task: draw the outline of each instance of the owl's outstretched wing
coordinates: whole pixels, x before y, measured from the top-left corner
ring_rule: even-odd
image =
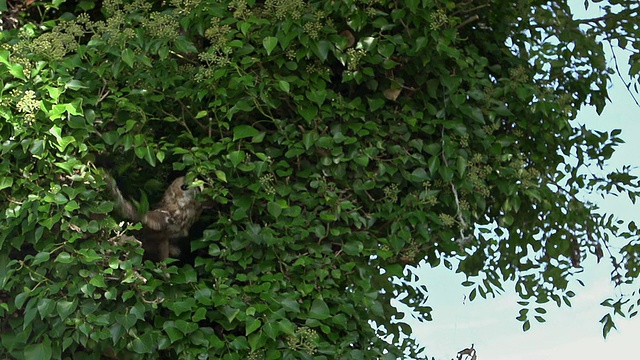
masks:
[[[172,223],[172,215],[167,211],[161,209],[157,209],[148,212],[142,217],[141,222],[144,226],[151,230],[156,231],[165,231],[170,223]]]
[[[116,203],[116,208],[122,217],[129,220],[137,222],[141,220],[136,208],[132,203],[125,198],[120,190],[117,185],[116,181],[107,173],[106,178],[107,184],[110,191],[113,196]]]

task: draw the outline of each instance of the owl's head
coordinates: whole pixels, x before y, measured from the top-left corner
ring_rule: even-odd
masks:
[[[201,192],[201,188],[195,186],[191,186],[186,180],[184,176],[182,176],[175,179],[165,192],[162,202],[165,204],[172,204],[177,205],[180,207],[187,206],[191,203],[195,201],[197,194]]]

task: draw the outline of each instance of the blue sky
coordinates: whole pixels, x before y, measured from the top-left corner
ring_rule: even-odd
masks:
[[[504,360],[527,360],[606,359],[637,359],[637,345],[640,332],[640,316],[633,319],[616,318],[617,330],[613,330],[605,341],[602,336],[602,328],[599,320],[608,310],[599,303],[609,297],[616,297],[620,291],[611,284],[609,277],[611,266],[604,258],[600,265],[592,261],[585,264],[585,272],[578,277],[586,284],[584,288],[573,281],[573,289],[577,294],[572,300],[573,307],[547,307],[546,322],[541,324],[532,319],[532,328],[523,333],[521,323],[516,320],[520,307],[516,304],[519,299],[513,290],[513,284],[505,284],[506,293],[494,299],[477,299],[470,303],[466,298],[467,290],[459,284],[466,278],[441,267],[435,269],[421,268],[415,272],[429,289],[428,305],[433,307],[433,322],[411,324],[416,338],[427,347],[427,354],[439,360],[447,360],[455,358],[457,351],[474,344],[479,359]],[[593,108],[582,108],[575,122],[600,130],[623,129],[622,138],[628,142],[619,147],[611,163],[611,168],[619,168],[625,165],[639,166],[640,142],[636,141],[640,136],[640,110],[618,77],[614,75],[610,91],[611,102],[599,117]],[[608,197],[604,199],[596,198],[602,210],[628,220],[635,219],[640,212],[640,204],[633,205],[627,198]],[[570,0],[574,13],[580,17],[595,17],[602,15],[597,7],[592,5],[588,12],[584,11],[583,0]],[[627,71],[627,60],[622,53],[616,53],[623,73]]]

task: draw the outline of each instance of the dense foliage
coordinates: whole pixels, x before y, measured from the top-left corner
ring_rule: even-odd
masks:
[[[281,0],[55,1],[16,8],[14,2],[0,2],[5,27],[0,52],[0,211],[0,276],[1,356],[11,358],[191,358],[258,359],[327,358],[356,359],[393,358],[418,352],[399,313],[389,302],[400,294],[420,318],[430,318],[425,288],[411,283],[411,267],[423,260],[434,266],[455,258],[469,279],[470,297],[495,293],[510,279],[523,299],[520,321],[529,328],[529,310],[541,312],[540,303],[570,304],[569,280],[587,256],[610,257],[617,283],[631,282],[640,272],[638,229],[601,213],[581,196],[590,191],[638,194],[638,181],[625,168],[605,175],[584,171],[589,163],[603,167],[620,141],[619,132],[599,133],[570,122],[582,105],[589,103],[601,110],[607,98],[608,69],[601,38],[631,51],[630,89],[640,72],[636,2],[628,0],[596,20],[574,20],[565,1],[515,0],[361,0],[327,1]],[[115,175],[126,192],[145,208],[158,197],[175,172],[206,186],[201,200],[212,204],[192,232],[190,258],[156,263],[142,261],[142,251],[115,217],[99,164]],[[616,313],[634,312],[623,297],[606,302]],[[609,315],[603,318],[606,333],[614,323]]]

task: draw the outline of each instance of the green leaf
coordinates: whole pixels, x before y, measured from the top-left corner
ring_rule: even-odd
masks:
[[[239,150],[237,151],[233,151],[229,153],[228,157],[232,164],[234,168],[235,168],[246,159],[246,153],[243,151]]]
[[[285,157],[288,158],[293,158],[305,153],[305,150],[301,148],[295,147],[290,149],[285,153]]]
[[[199,308],[194,312],[194,313],[191,319],[195,322],[198,322],[206,319],[206,317],[207,309],[203,307]]]
[[[294,335],[297,326],[287,319],[284,319],[277,323],[279,327],[282,332],[289,335]]]
[[[80,208],[79,204],[74,200],[72,200],[67,203],[67,205],[66,203],[64,209],[67,211],[71,212]]]
[[[24,348],[24,359],[29,359],[48,360],[52,358],[51,341],[46,335],[41,343],[29,345]]]
[[[182,320],[176,320],[175,324],[177,328],[181,331],[186,335],[190,334],[197,330],[198,329],[198,325],[190,321]]]
[[[233,322],[238,314],[240,313],[240,310],[227,306],[225,306],[222,310],[222,314],[226,317],[229,322]]]
[[[122,325],[125,329],[126,330],[128,330],[134,326],[138,320],[136,316],[132,314],[115,314],[115,319],[118,324]]]
[[[247,336],[254,332],[261,327],[262,323],[260,320],[250,316],[247,318],[245,335]]]
[[[10,53],[8,50],[0,50],[0,63],[7,65],[11,64],[10,63],[9,61]],[[6,0],[0,0],[1,1],[5,1],[5,6],[6,4]],[[3,10],[1,9],[0,9],[1,12]]]
[[[603,324],[603,337],[606,339],[609,334],[613,329],[617,329],[617,328],[610,314],[606,314],[599,322]]]
[[[357,164],[363,167],[367,167],[369,163],[369,158],[367,155],[363,154],[361,155],[354,156],[353,161]]]
[[[40,252],[36,254],[32,263],[32,266],[34,266],[47,261],[50,259],[50,253],[48,252]]]
[[[134,66],[134,53],[131,49],[127,48],[123,50],[121,56],[122,60],[131,68],[135,67]]]
[[[215,174],[218,179],[226,183],[227,182],[226,173],[221,170],[215,170]]]
[[[310,309],[309,316],[312,318],[320,320],[324,320],[330,317],[330,312],[329,308],[325,302],[321,299],[315,299],[312,304]]]
[[[270,202],[267,204],[267,208],[269,213],[273,218],[277,219],[280,215],[282,212],[282,208],[278,203],[274,202]]]
[[[356,256],[358,255],[363,251],[364,247],[362,242],[358,241],[349,241],[348,243],[343,246],[343,249],[347,255]]]
[[[303,143],[306,150],[309,150],[314,144],[318,136],[316,132],[315,131],[311,131],[309,132],[305,132],[303,135]]]
[[[412,182],[421,183],[429,180],[429,176],[424,168],[416,168],[411,174],[411,180]]]
[[[313,102],[320,106],[324,103],[325,100],[327,95],[327,91],[324,89],[317,89],[314,91],[307,91],[305,94],[308,99]]]
[[[37,308],[41,318],[42,319],[46,318],[48,315],[52,313],[56,306],[56,304],[54,300],[49,299],[45,298],[41,298],[38,302]]]
[[[152,333],[142,334],[139,338],[134,339],[131,344],[132,350],[139,354],[144,354],[151,353],[155,344],[158,342],[154,339],[155,333],[151,334]]]
[[[18,64],[9,64],[9,70],[10,74],[19,79],[27,81],[26,80],[26,78],[24,74],[24,69],[22,65]]]
[[[298,106],[298,112],[306,121],[310,122],[315,119],[318,113],[318,109],[317,106],[309,104],[309,105],[304,107],[302,106]]]
[[[12,187],[13,183],[13,178],[9,177],[0,177],[0,190]]]
[[[233,128],[233,135],[234,133],[233,140],[237,140],[249,137],[253,137],[259,134],[260,132],[256,129],[249,125],[240,125]]]
[[[46,88],[50,96],[54,101],[55,102],[57,102],[60,96],[63,92],[64,90],[58,87],[46,86]]]
[[[89,87],[85,85],[85,84],[78,80],[74,80],[76,79],[70,81],[65,84],[65,87],[72,90],[86,89]]]
[[[28,290],[25,291],[16,295],[14,302],[15,306],[17,309],[21,309],[24,304],[30,293]]]
[[[457,168],[458,174],[461,178],[463,176],[466,170],[467,166],[467,161],[464,157],[460,156],[457,159]]]
[[[169,338],[172,344],[184,338],[184,333],[179,330],[173,326],[173,322],[172,321],[168,321],[163,324],[163,328],[165,332],[169,337]]]
[[[66,136],[61,139],[58,142],[56,146],[60,151],[64,151],[68,145],[76,142],[76,140],[74,137],[70,136]]]
[[[420,3],[420,0],[405,0],[404,4],[406,5],[409,10],[413,13],[417,13],[416,12]]]
[[[290,91],[290,84],[287,82],[283,80],[279,80],[277,84],[278,84],[278,88],[284,92],[287,93],[291,92]]]
[[[177,51],[183,53],[189,53],[198,52],[198,50],[192,42],[188,40],[185,36],[182,35],[177,38],[174,41],[175,46]]]
[[[429,172],[431,175],[432,176],[436,174],[440,167],[440,161],[438,156],[433,156],[429,158],[428,163]]]
[[[390,43],[383,43],[381,42],[378,47],[377,49],[379,54],[387,58],[391,57],[393,54],[395,50],[395,45]]]
[[[369,108],[370,106],[370,111],[374,112],[381,108],[385,105],[385,100],[381,98],[368,98]]]
[[[286,311],[295,313],[299,313],[300,311],[300,304],[295,299],[289,298],[285,298],[279,301],[279,302]]]
[[[90,284],[97,287],[102,288],[106,288],[107,286],[105,282],[104,276],[101,274],[97,274],[96,276],[92,277],[89,281]]]
[[[319,59],[323,62],[327,59],[329,51],[330,50],[332,46],[330,42],[326,40],[321,40],[316,43],[312,43],[311,46],[312,51],[314,52]]]
[[[72,301],[61,300],[57,302],[56,307],[57,312],[61,319],[64,320],[73,312],[74,312],[78,304],[74,301]]]
[[[55,137],[57,141],[61,141],[62,137],[61,136],[61,128],[56,125],[54,125],[49,129],[49,133],[50,133]]]
[[[275,37],[265,37],[267,38],[263,39],[263,46],[267,52],[267,55],[270,55],[278,43],[278,39]]]
[[[41,139],[37,139],[33,141],[32,145],[29,150],[30,153],[36,157],[39,158],[43,155],[45,141]],[[1,184],[1,180],[0,183],[0,189],[2,189]]]
[[[278,336],[280,333],[280,329],[277,323],[273,322],[267,322],[262,326],[262,330],[270,339],[275,340]]]

